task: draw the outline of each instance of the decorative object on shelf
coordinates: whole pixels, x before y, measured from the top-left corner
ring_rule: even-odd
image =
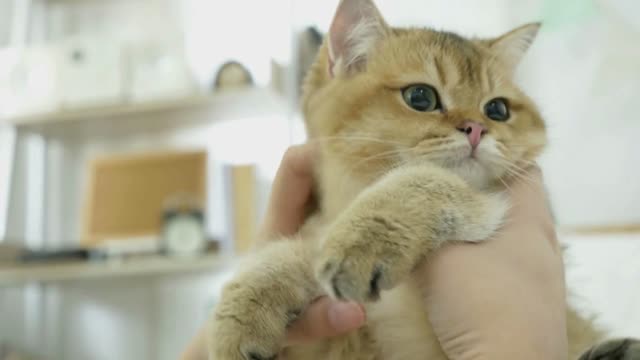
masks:
[[[230,240],[233,245],[233,250],[238,253],[243,253],[250,249],[254,242],[256,234],[257,213],[256,208],[256,185],[255,166],[251,164],[241,165],[232,164],[225,166],[224,170],[226,201],[228,218],[229,222],[228,227]]]
[[[41,263],[52,262],[75,261],[86,261],[90,259],[95,255],[90,250],[79,248],[65,248],[67,249],[47,250],[25,250],[20,257],[20,262],[25,263]]]
[[[200,254],[206,250],[207,244],[207,240],[205,234],[205,217],[203,206],[200,198],[191,194],[186,193],[182,194],[176,194],[167,199],[163,216],[162,247],[165,252],[169,255],[176,256],[195,256]]]
[[[236,61],[229,61],[221,66],[215,77],[214,86],[214,90],[223,90],[253,86],[253,79],[248,69],[240,63]]]
[[[299,96],[299,92],[300,90],[305,77],[309,69],[314,62],[323,41],[323,35],[319,30],[314,27],[309,27],[302,31],[298,37],[297,56],[297,70],[296,83],[299,91],[295,96]]]
[[[123,239],[106,240],[92,247],[92,259],[119,259],[131,257],[135,257],[157,255],[161,250],[161,245],[156,234],[144,237],[142,236],[128,239],[124,242]]]
[[[13,246],[8,246],[0,245],[0,269],[3,266],[15,266],[27,264],[59,263],[63,262],[96,260],[103,259],[104,255],[100,250],[88,249],[77,247],[66,247],[47,249],[31,249],[23,247]]]
[[[196,89],[195,82],[187,64],[184,54],[180,46],[173,46],[169,44],[163,44],[152,42],[142,42],[131,45],[127,52],[128,56],[130,88],[128,90],[128,97],[135,102],[162,99],[184,98],[194,93]]]
[[[111,242],[125,241],[130,242],[147,242],[151,239],[157,243],[162,232],[162,216],[164,212],[166,199],[178,193],[189,193],[204,204],[206,200],[206,173],[207,155],[205,151],[170,151],[142,154],[115,155],[103,157],[95,160],[90,164],[88,191],[85,199],[83,246],[93,247]]]
[[[296,57],[293,64],[283,64],[279,63],[274,60],[271,61],[271,77],[272,87],[280,94],[286,97],[293,96],[294,102],[299,100],[304,79],[309,69],[313,63],[322,44],[323,40],[323,36],[321,32],[314,27],[308,27],[299,33],[297,38]],[[295,87],[292,95],[290,87],[292,80]]]
[[[115,39],[105,36],[78,35],[64,40],[61,44],[59,55],[59,72],[61,100],[64,107],[70,108],[112,104],[123,102],[124,98],[124,70],[122,48]]]
[[[277,93],[281,96],[286,97],[288,96],[288,89],[287,84],[289,80],[288,74],[290,66],[277,62],[275,59],[271,59],[271,82],[270,87]]]

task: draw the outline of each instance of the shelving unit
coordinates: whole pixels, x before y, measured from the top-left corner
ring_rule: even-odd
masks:
[[[116,104],[101,105],[71,109],[64,109],[48,112],[10,116],[5,118],[0,118],[0,123],[10,124],[19,127],[25,127],[62,125],[65,123],[109,118],[117,121],[119,119],[162,112],[219,106],[232,107],[239,104],[243,100],[260,97],[279,101],[280,95],[273,89],[266,87],[252,87],[247,88],[214,92],[208,94],[202,93],[176,98],[169,98],[140,102],[130,102],[126,101]]]
[[[216,98],[216,95],[195,95],[193,96],[170,99],[157,100],[135,103],[124,102],[120,104],[111,104],[99,106],[86,107],[74,109],[62,109],[57,111],[11,116],[3,121],[18,126],[49,123],[54,123],[103,117],[118,117],[128,115],[132,115],[158,111],[180,109],[207,104]]]
[[[174,98],[167,97],[136,101],[125,99],[124,94],[140,93],[128,77],[121,101],[70,108],[74,101],[62,96],[55,107],[25,109],[30,113],[0,113],[0,126],[11,131],[11,168],[7,168],[8,215],[6,236],[19,247],[49,250],[77,246],[83,218],[89,164],[97,157],[148,152],[198,149],[207,151],[207,232],[221,241],[221,252],[196,258],[136,257],[125,260],[9,265],[0,266],[0,340],[42,353],[42,357],[75,360],[100,356],[111,359],[167,360],[176,358],[194,329],[202,324],[236,258],[228,249],[229,242],[223,170],[230,163],[255,163],[259,167],[257,181],[259,206],[265,202],[270,178],[282,152],[290,142],[295,102],[296,50],[287,51],[294,38],[293,25],[286,22],[274,24],[263,9],[285,14],[290,11],[288,2],[223,5],[207,2],[187,7],[179,5],[179,1],[12,0],[14,6],[8,17],[12,26],[10,47],[61,41],[72,35],[95,34],[134,46],[147,42],[147,36],[160,43],[184,45],[194,72],[195,90]],[[227,60],[236,60],[250,69],[255,86],[243,88],[212,90],[216,67]],[[134,74],[132,61],[120,70]],[[86,90],[104,85],[96,79]],[[184,32],[180,42],[170,36]],[[246,5],[254,8],[252,14],[246,13]],[[259,33],[240,30],[245,29],[262,29]],[[230,34],[234,41],[225,47]],[[183,28],[182,17],[188,20]]]
[[[54,283],[61,282],[129,277],[150,276],[199,272],[213,272],[222,268],[231,262],[217,254],[213,254],[192,258],[174,258],[163,256],[156,256],[140,257],[127,260],[111,260],[66,262],[54,264],[0,266],[0,288],[24,285],[28,283]]]

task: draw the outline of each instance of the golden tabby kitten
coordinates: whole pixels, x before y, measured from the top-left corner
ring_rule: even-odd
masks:
[[[545,145],[545,125],[533,103],[512,81],[514,70],[538,31],[539,24],[526,25],[493,40],[466,39],[454,34],[423,29],[394,29],[386,24],[371,0],[342,0],[329,34],[307,79],[304,91],[304,109],[309,137],[321,142],[321,158],[317,166],[320,210],[308,220],[298,236],[304,240],[283,239],[268,243],[251,257],[234,280],[225,287],[211,324],[210,349],[213,360],[267,360],[282,356],[293,360],[446,359],[431,329],[419,294],[410,273],[428,254],[446,242],[461,239],[473,242],[486,240],[500,227],[508,205],[500,194],[504,184],[533,162]],[[286,327],[310,302],[322,294],[367,303],[368,326],[341,338],[282,350]],[[575,358],[597,340],[598,333],[574,312],[569,310],[569,335],[571,339],[571,358]],[[614,342],[597,351],[626,350],[624,342]]]

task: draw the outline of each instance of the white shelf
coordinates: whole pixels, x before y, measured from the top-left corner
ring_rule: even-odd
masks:
[[[160,256],[139,257],[129,260],[115,261],[85,261],[65,262],[54,264],[50,264],[7,266],[0,266],[0,288],[23,285],[29,283],[46,283],[83,280],[145,276],[152,276],[196,272],[212,272],[220,269],[231,262],[217,254],[191,258],[175,258]]]
[[[147,114],[212,106],[231,106],[244,100],[259,97],[277,103],[283,100],[274,90],[264,87],[254,87],[244,89],[228,90],[206,94],[199,94],[176,98],[169,98],[140,102],[128,102],[70,109],[65,109],[49,112],[11,116],[4,118],[0,118],[0,122],[20,126],[52,125],[77,121],[83,121],[101,119],[123,118]]]
[[[176,109],[182,109],[206,104],[215,97],[212,95],[200,95],[157,101],[158,100],[135,103],[127,103],[106,105],[54,111],[50,112],[12,116],[3,121],[16,125],[28,125],[91,119],[95,118],[116,117],[152,112]]]

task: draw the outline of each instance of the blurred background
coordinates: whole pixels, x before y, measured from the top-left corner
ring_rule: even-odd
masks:
[[[249,247],[280,158],[288,145],[305,141],[298,105],[300,81],[329,25],[338,0],[0,0],[0,360],[30,359],[107,360],[176,359],[215,303],[220,286],[230,275],[233,259]],[[561,240],[568,245],[568,280],[574,289],[572,298],[584,311],[600,313],[599,321],[616,335],[640,335],[640,141],[640,120],[637,98],[640,92],[640,1],[626,0],[376,0],[390,24],[428,26],[476,36],[495,36],[528,21],[544,21],[543,29],[518,73],[520,85],[537,101],[548,123],[551,142],[541,161],[557,219]]]

